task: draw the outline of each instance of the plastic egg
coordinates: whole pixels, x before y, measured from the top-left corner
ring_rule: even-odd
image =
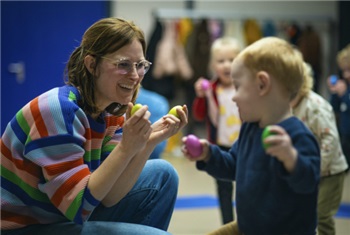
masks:
[[[190,134],[191,135],[188,135],[186,140],[185,143],[186,148],[189,154],[193,157],[197,157],[202,154],[203,148],[202,150],[202,146],[198,138],[194,135]]]
[[[173,115],[178,118],[179,118],[179,115],[177,113],[177,108],[182,108],[182,106],[178,105],[175,106],[171,109],[170,110],[168,113]]]
[[[205,90],[209,89],[210,85],[210,83],[207,79],[203,79],[201,83],[202,89]]]
[[[332,75],[330,78],[330,82],[332,86],[333,84],[333,86],[337,83],[338,79],[339,78],[335,75]]]
[[[262,137],[262,144],[264,149],[266,150],[270,145],[265,143],[264,141],[268,136],[273,135],[274,135],[274,133],[270,131],[269,126],[268,126],[263,130]]]
[[[136,111],[142,107],[142,105],[140,104],[135,104],[132,109],[131,111],[131,115],[133,115]]]

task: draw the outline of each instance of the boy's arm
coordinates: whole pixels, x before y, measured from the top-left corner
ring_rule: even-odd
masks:
[[[270,130],[276,134],[269,137],[265,140],[271,146],[267,148],[266,152],[273,157],[279,160],[282,164],[281,172],[295,192],[300,193],[309,193],[314,191],[318,184],[320,176],[320,152],[318,144],[316,140],[311,132],[302,132],[292,137],[280,126],[271,126]]]
[[[272,125],[268,127],[271,134],[264,138],[264,143],[266,147],[266,153],[280,161],[283,165],[285,169],[288,173],[292,173],[294,170],[297,162],[298,154],[297,149],[293,145],[292,141],[289,135],[281,126],[276,125]]]
[[[196,162],[196,166],[198,170],[206,171],[207,173],[215,178],[229,180],[235,180],[236,158],[235,151],[236,147],[235,143],[232,148],[228,151],[224,151],[220,149],[217,145],[212,145],[212,143],[209,147],[209,155],[208,161],[198,161]]]

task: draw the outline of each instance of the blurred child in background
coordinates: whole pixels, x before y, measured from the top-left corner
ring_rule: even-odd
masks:
[[[195,158],[188,154],[186,147],[182,148],[184,154],[190,161],[196,161],[197,168],[206,172],[214,177],[236,181],[236,202],[237,220],[223,226],[210,234],[265,234],[312,235],[316,234],[317,218],[317,199],[320,174],[320,150],[316,139],[307,127],[296,117],[291,112],[290,103],[296,96],[303,82],[304,71],[302,58],[289,43],[284,40],[273,37],[267,37],[257,41],[246,48],[235,58],[232,65],[231,74],[236,90],[233,100],[237,104],[242,122],[239,138],[228,151],[223,151],[216,145],[210,144],[208,140],[199,139],[203,150],[201,155]],[[267,126],[271,135],[262,141],[262,134]],[[186,136],[182,140],[186,142]],[[262,148],[264,143],[266,149]]]
[[[335,223],[333,218],[340,206],[345,175],[345,171],[348,167],[347,163],[340,144],[338,131],[335,116],[332,107],[329,102],[312,90],[313,84],[312,69],[308,64],[304,63],[305,71],[304,81],[300,90],[296,98],[291,103],[294,115],[298,117],[312,132],[318,141],[321,152],[321,177],[318,198],[318,235],[335,235]]]
[[[216,144],[222,149],[227,151],[237,139],[241,125],[241,121],[239,116],[238,109],[235,102],[232,102],[232,98],[236,91],[233,81],[230,75],[231,65],[234,59],[241,50],[239,43],[235,38],[226,37],[216,39],[211,46],[211,55],[210,68],[214,76],[209,85],[205,84],[208,80],[202,77],[198,79],[194,86],[195,87],[196,97],[193,103],[192,110],[195,120],[200,121],[205,121],[207,129],[207,137],[210,143]],[[232,182],[219,179],[216,179],[217,191],[218,195],[222,220],[223,225],[233,220],[234,216],[232,202],[234,186]]]
[[[340,51],[337,56],[337,63],[339,67],[342,72],[342,79],[338,79],[335,83],[331,81],[331,76],[328,80],[328,86],[331,93],[331,98],[330,102],[335,112],[338,117],[338,123],[342,147],[347,160],[348,165],[350,165],[350,43],[345,48]]]

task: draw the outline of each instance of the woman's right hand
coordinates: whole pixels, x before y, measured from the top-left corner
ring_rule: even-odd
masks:
[[[133,155],[140,151],[140,150],[144,148],[152,132],[151,123],[149,119],[151,114],[148,110],[148,106],[146,104],[140,108],[131,116],[131,112],[133,105],[131,102],[128,104],[128,108],[126,112],[126,120],[123,125],[123,132],[122,139],[120,143],[125,151],[130,154],[127,155]]]

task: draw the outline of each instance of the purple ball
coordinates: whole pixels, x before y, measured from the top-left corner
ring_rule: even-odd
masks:
[[[186,140],[185,143],[188,153],[193,157],[197,157],[201,154],[203,150],[201,144],[199,140],[195,135],[191,134],[189,135],[188,135]]]
[[[208,80],[204,79],[201,83],[202,89],[205,90],[209,89],[210,85],[210,82]]]

